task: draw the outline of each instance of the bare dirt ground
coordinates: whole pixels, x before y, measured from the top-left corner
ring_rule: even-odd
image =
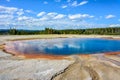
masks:
[[[120,52],[119,52],[116,54],[108,55],[100,54],[82,55],[72,55],[68,57],[71,59],[63,59],[59,60],[53,59],[55,60],[45,59],[24,59],[19,57],[13,56],[2,51],[3,46],[1,45],[10,40],[24,40],[31,39],[50,38],[57,38],[74,37],[79,38],[83,37],[94,38],[120,39],[120,37],[118,36],[113,36],[89,35],[26,35],[16,36],[18,35],[12,36],[8,35],[6,36],[0,36],[0,75],[0,80],[120,80]]]

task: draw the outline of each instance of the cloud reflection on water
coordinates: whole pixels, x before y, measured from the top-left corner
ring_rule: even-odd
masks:
[[[38,54],[42,53],[49,54],[56,54],[60,55],[62,54],[67,55],[72,54],[87,53],[94,53],[98,52],[111,51],[116,51],[120,50],[120,41],[102,40],[104,39],[86,39],[82,38],[84,39],[68,38],[60,38],[56,39],[47,39],[35,40],[17,41],[5,43],[7,44],[5,48],[6,49],[10,51],[13,51],[25,54]]]

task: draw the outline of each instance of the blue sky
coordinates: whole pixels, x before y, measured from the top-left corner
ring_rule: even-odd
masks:
[[[46,27],[48,27],[56,29],[73,29],[88,28],[92,28],[109,27],[113,27],[120,26],[120,0],[0,0],[0,29],[9,29],[11,26],[12,28],[14,27],[18,29],[25,29],[38,30],[43,29]]]

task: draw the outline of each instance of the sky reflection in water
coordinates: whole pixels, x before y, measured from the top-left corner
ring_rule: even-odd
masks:
[[[58,38],[56,39],[46,39],[34,40],[22,41],[18,41],[10,42],[6,43],[6,45],[5,49],[9,51],[14,51],[25,54],[39,54],[43,53],[46,54],[63,55],[80,54],[97,53],[107,52],[111,52],[120,51],[120,40],[109,40],[105,39],[93,38]]]

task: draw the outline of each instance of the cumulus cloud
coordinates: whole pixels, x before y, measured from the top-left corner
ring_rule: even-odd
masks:
[[[45,16],[39,19],[40,20],[44,21],[49,19],[49,17]]]
[[[80,2],[80,3],[76,0],[72,2],[71,0],[67,0],[67,3],[69,4],[63,5],[60,7],[63,8],[63,9],[69,7],[70,6],[75,7],[84,5],[88,3],[88,1],[84,1]]]
[[[57,15],[56,16],[52,18],[43,16],[44,17],[38,18],[31,17],[25,16],[21,16],[17,18],[19,19],[7,21],[5,19],[5,22],[1,21],[3,22],[0,21],[0,26],[14,26],[12,27],[17,26],[20,28],[21,26],[21,28],[24,27],[24,28],[29,27],[27,28],[31,27],[34,27],[34,29],[37,27],[44,29],[46,27],[58,29],[70,29],[85,28],[89,28],[93,27],[91,28],[96,27],[99,25],[91,23],[83,21],[78,21],[80,20],[76,21],[78,20],[74,21],[71,21],[73,20],[66,18],[68,17],[62,18],[59,14]],[[103,26],[102,24],[101,26]],[[57,19],[54,19],[55,18]]]
[[[0,13],[3,14],[7,14],[12,15],[10,14],[15,14],[19,15],[19,16],[24,14],[25,12],[30,13],[34,13],[30,10],[25,10],[14,7],[12,7],[0,6]]]
[[[45,29],[43,28],[48,27],[58,29],[69,29],[74,28],[72,29],[83,28],[91,28],[99,26],[100,27],[107,26],[103,24],[103,25],[87,22],[86,19],[88,20],[89,18],[93,18],[94,16],[87,14],[63,14],[55,12],[39,12],[38,14],[34,14],[37,16],[33,17],[30,15],[27,14],[31,13],[31,10],[26,10],[13,7],[10,7],[0,6],[0,26],[4,27],[4,26],[6,27],[13,26],[11,27],[18,26],[19,28],[22,27],[20,28],[25,27],[23,28],[29,27],[27,28],[32,27],[33,30],[35,27]]]
[[[88,1],[83,1],[79,3],[76,1],[74,1],[71,6],[77,7],[75,6],[80,6],[84,5],[88,3]]]
[[[66,19],[75,20],[80,19],[93,18],[94,16],[87,14],[71,14],[67,15],[61,14],[54,12],[45,13],[47,12],[41,12],[36,16],[40,16],[41,17],[40,20],[46,20],[59,19],[64,19],[62,18]]]
[[[22,16],[17,18],[19,19],[17,20],[21,21],[30,19],[31,18],[26,16]]]
[[[62,14],[58,14],[58,15],[53,18],[56,19],[61,19],[65,17],[66,16]]]
[[[12,14],[11,13],[13,11],[9,12],[10,14],[8,14],[8,11],[7,14],[6,14],[1,15],[0,13],[0,26],[12,26],[27,27],[25,26],[30,27],[48,27],[48,26],[52,28],[57,28],[55,29],[60,28],[58,29],[62,28],[60,29],[67,28],[77,28],[85,26],[84,27],[86,26],[84,25],[90,26],[90,24],[88,24],[81,22],[78,21],[77,23],[77,20],[79,18],[83,19],[86,18],[92,18],[92,16],[87,14],[76,14],[70,15],[72,14],[68,15],[62,14],[54,12],[49,12],[49,13],[42,11],[44,12],[40,12],[35,16],[37,17],[33,17],[26,15],[25,17],[25,12],[30,12],[22,9],[15,8],[15,11],[13,7],[14,13]],[[19,15],[18,16],[14,15],[16,16],[12,15],[15,14]],[[73,21],[73,19],[76,20],[76,21]],[[22,13],[18,13],[18,11],[20,12]],[[24,16],[23,14],[22,12],[24,12]],[[4,22],[3,20],[4,17]],[[8,20],[9,19],[11,20]]]
[[[45,12],[41,12],[36,16],[38,16],[42,17],[38,19],[43,21],[47,20],[60,19],[64,18],[66,15],[62,14],[59,14],[55,12],[51,12],[47,13]]]
[[[38,17],[42,16],[46,14],[46,12],[41,12],[37,14]]]
[[[86,14],[75,14],[73,15],[68,15],[68,18],[71,19],[80,19],[89,18],[93,18],[94,16]]]
[[[18,20],[25,20],[26,19],[25,16],[23,17],[22,18],[23,14],[27,13],[29,13],[27,12],[32,13],[30,12],[29,11],[31,10],[27,11],[29,10],[25,10],[14,7],[12,7],[0,6],[0,26],[8,26],[12,25],[10,26],[14,25],[18,25],[18,26],[22,24],[18,22],[20,21]]]
[[[25,10],[25,12],[30,13],[35,13],[31,10]]]
[[[12,7],[10,7],[0,6],[0,13],[5,13],[12,14],[16,12],[17,10],[18,12],[18,8]]]
[[[58,14],[55,12],[50,12],[46,15],[53,17],[51,16],[54,16]]]
[[[77,0],[76,2],[75,0],[72,4],[72,6],[78,6]]]
[[[13,19],[15,17],[13,15],[9,15],[5,14],[6,15],[0,15],[0,19]]]
[[[110,15],[112,14],[108,15],[104,18],[109,19],[116,17],[114,16],[116,15]]]
[[[23,9],[19,9],[16,13],[20,16],[24,14],[24,13]]]

